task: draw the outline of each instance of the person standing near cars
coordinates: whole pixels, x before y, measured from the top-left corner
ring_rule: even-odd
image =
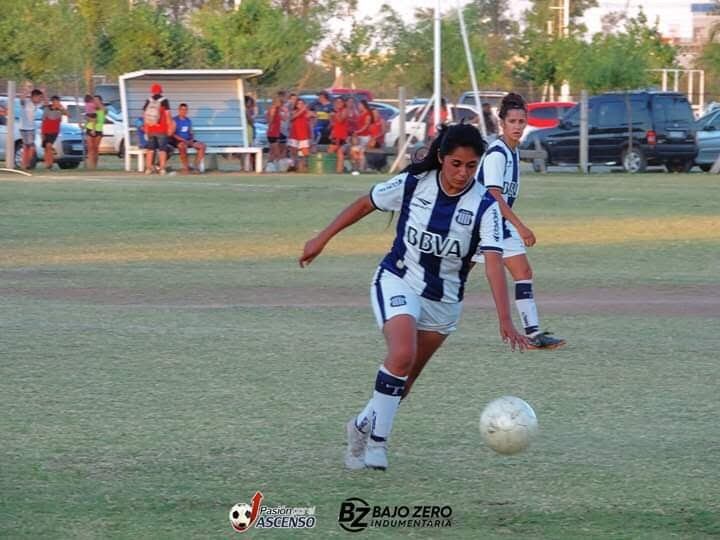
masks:
[[[99,149],[102,138],[106,115],[106,111],[101,96],[97,95],[93,97],[95,112],[89,115],[90,117],[86,125],[87,162],[87,169],[93,169],[97,168]]]
[[[63,107],[58,96],[52,96],[49,103],[46,102],[43,111],[41,126],[41,132],[42,144],[44,151],[44,162],[46,169],[51,169],[54,163],[54,144],[59,134],[63,115],[68,115],[68,111]]]
[[[21,100],[20,123],[19,127],[22,140],[22,160],[21,167],[24,169],[29,169],[35,155],[35,138],[36,132],[35,117],[38,109],[43,99],[43,92],[37,89],[33,89],[30,94]]]

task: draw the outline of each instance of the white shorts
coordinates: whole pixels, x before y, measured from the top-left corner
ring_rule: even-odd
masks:
[[[504,238],[502,248],[503,246],[503,258],[509,258],[514,256],[526,254],[526,248],[515,227],[510,222],[506,222],[505,225],[510,233],[510,237]],[[484,256],[481,254],[473,257],[471,261],[484,264]]]
[[[287,146],[300,149],[309,149],[310,147],[310,140],[306,139],[302,140],[290,139],[288,139],[287,144]]]
[[[430,300],[423,297],[411,289],[405,280],[382,268],[378,268],[373,278],[370,291],[372,308],[379,328],[382,329],[387,321],[398,315],[411,315],[416,321],[417,330],[431,331],[446,335],[456,330],[462,310],[462,302],[454,303],[448,303]]]
[[[358,136],[358,146],[361,146],[365,150],[368,146],[371,140],[371,136]]]

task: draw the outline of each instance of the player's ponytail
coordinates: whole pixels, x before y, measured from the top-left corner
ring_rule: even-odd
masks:
[[[415,175],[435,170],[439,170],[442,166],[441,162],[442,158],[459,147],[465,147],[472,148],[479,157],[483,155],[486,145],[479,131],[473,125],[461,123],[456,125],[448,126],[442,125],[438,127],[438,135],[431,143],[425,156],[422,160],[408,165],[402,172],[409,173]]]

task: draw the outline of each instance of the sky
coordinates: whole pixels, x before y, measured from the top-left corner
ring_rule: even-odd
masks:
[[[694,2],[702,2],[703,0],[630,0],[599,0],[599,7],[586,11],[585,22],[591,32],[596,32],[600,30],[601,16],[609,11],[623,10],[628,2],[632,14],[636,14],[638,6],[642,5],[645,13],[652,23],[656,17],[660,17],[660,29],[663,34],[679,37],[692,37],[692,30],[690,4]],[[388,0],[387,2],[402,14],[410,17],[417,7],[435,7],[435,0]],[[359,0],[358,4],[360,13],[364,16],[373,16],[378,13],[383,0]],[[530,2],[526,0],[510,0],[510,5],[515,15],[519,18],[523,10],[527,8]],[[447,6],[455,3],[451,1],[443,0],[440,6]]]

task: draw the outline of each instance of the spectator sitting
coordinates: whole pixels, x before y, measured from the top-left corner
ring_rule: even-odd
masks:
[[[188,110],[188,105],[184,103],[180,103],[178,110],[178,115],[174,117],[175,131],[170,140],[170,144],[178,148],[182,167],[182,172],[186,174],[191,171],[188,162],[187,148],[192,148],[196,149],[196,153],[193,171],[203,172],[202,166],[206,148],[205,144],[196,140],[192,128],[192,120],[187,116]]]

